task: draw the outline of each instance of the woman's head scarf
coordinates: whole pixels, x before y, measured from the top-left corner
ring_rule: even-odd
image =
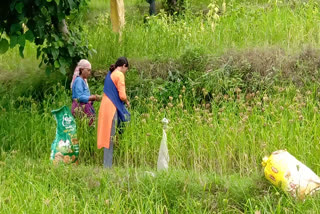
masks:
[[[91,65],[89,61],[85,59],[81,59],[78,63],[74,71],[73,77],[72,80],[70,87],[72,90],[72,87],[73,83],[76,78],[77,77],[79,76],[79,72],[80,68],[85,69],[91,69]],[[85,80],[86,84],[88,85],[86,78]]]

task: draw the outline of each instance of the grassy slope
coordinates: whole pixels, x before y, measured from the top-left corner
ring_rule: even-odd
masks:
[[[14,102],[9,102],[1,111],[0,123],[2,151],[0,157],[1,184],[0,197],[0,207],[8,213],[17,212],[54,212],[53,210],[66,213],[76,212],[85,213],[108,211],[118,213],[128,212],[161,213],[168,211],[172,213],[253,212],[259,209],[262,213],[275,212],[285,213],[314,211],[319,209],[319,197],[313,197],[304,202],[296,201],[275,189],[264,179],[260,163],[263,156],[268,155],[275,150],[285,148],[319,174],[319,168],[317,158],[320,150],[318,132],[319,115],[317,95],[310,91],[302,93],[293,88],[279,89],[278,95],[255,95],[246,104],[244,94],[240,93],[240,98],[234,102],[229,101],[234,98],[217,95],[210,111],[200,105],[193,108],[189,100],[184,100],[184,92],[181,100],[174,98],[163,110],[160,103],[154,99],[137,98],[133,99],[132,120],[115,149],[115,169],[111,171],[101,169],[102,152],[96,149],[96,129],[87,127],[87,121],[77,121],[81,153],[81,163],[79,167],[53,167],[49,162],[50,144],[54,138],[55,130],[55,122],[51,115],[50,110],[70,102],[68,93],[61,87],[57,87],[54,94],[46,94],[45,100],[41,103],[31,98],[19,98]],[[171,119],[170,128],[167,132],[170,157],[170,171],[153,178],[144,171],[155,171],[161,133],[160,119],[165,116]],[[180,103],[184,104],[183,110]]]
[[[85,166],[73,167],[54,167],[46,161],[37,162],[26,158],[21,160],[19,153],[1,153],[1,171],[0,208],[3,213],[241,213],[245,212],[252,213],[259,211],[263,213],[317,213],[319,198],[308,199],[304,203],[295,201],[273,188],[265,182],[261,175],[253,174],[240,177],[236,174],[225,176],[218,176],[211,172],[199,174],[188,170],[171,170],[167,172],[155,173],[146,168],[115,168],[111,170],[104,170],[100,167]]]
[[[98,67],[104,67],[115,60],[120,55],[125,55],[131,58],[144,58],[156,60],[160,60],[174,58],[178,58],[188,50],[198,48],[203,49],[205,53],[213,55],[220,55],[230,49],[243,49],[255,47],[266,47],[275,46],[283,48],[292,52],[299,50],[305,45],[315,45],[319,44],[319,33],[318,29],[319,19],[319,13],[317,13],[317,4],[312,3],[308,4],[281,3],[277,4],[269,3],[270,4],[241,3],[231,1],[227,3],[225,13],[218,13],[220,20],[215,20],[207,17],[201,18],[198,12],[191,11],[185,14],[184,18],[174,21],[169,17],[159,15],[161,19],[151,18],[147,24],[142,24],[141,17],[132,16],[128,16],[125,30],[123,35],[122,42],[118,43],[118,37],[110,31],[110,23],[102,17],[98,18],[98,24],[94,29],[96,33],[89,35],[89,40],[99,54],[92,56],[91,61]],[[128,12],[138,10],[137,7],[131,6]],[[215,6],[221,9],[221,3]]]
[[[100,168],[103,153],[95,149],[96,131],[86,127],[86,122],[78,120],[78,133],[82,150],[82,163],[78,168],[66,167],[52,167],[47,160],[50,148],[55,132],[55,123],[49,111],[62,105],[70,105],[70,93],[59,86],[48,85],[42,101],[32,99],[32,89],[26,91],[23,97],[11,97],[9,93],[4,93],[0,102],[0,137],[1,141],[0,174],[0,207],[5,213],[26,212],[69,213],[73,212],[88,213],[123,212],[162,213],[206,213],[219,212],[226,213],[262,211],[260,213],[294,213],[319,212],[319,197],[315,197],[302,203],[295,201],[276,190],[264,180],[261,172],[260,163],[262,157],[277,149],[285,148],[320,175],[320,170],[317,158],[320,150],[318,133],[319,113],[318,88],[317,84],[301,92],[293,86],[286,89],[276,88],[274,94],[262,94],[247,99],[241,92],[239,100],[232,97],[233,91],[228,91],[229,97],[219,94],[212,95],[210,111],[196,103],[200,95],[192,92],[192,86],[187,86],[186,96],[180,91],[181,87],[172,88],[164,93],[149,85],[136,85],[149,89],[149,94],[167,100],[169,95],[173,96],[172,105],[161,105],[142,95],[135,100],[132,95],[132,120],[115,151],[115,170],[105,171]],[[85,28],[90,34],[88,38],[98,52],[91,59],[95,68],[103,68],[111,63],[120,55],[124,54],[133,59],[166,60],[172,58],[179,58],[188,49],[200,48],[205,54],[218,55],[231,48],[240,49],[264,46],[278,46],[287,50],[296,51],[306,44],[318,45],[318,15],[315,4],[295,4],[285,2],[277,6],[264,1],[242,2],[227,2],[227,13],[222,16],[213,34],[210,26],[206,21],[203,25],[204,30],[199,29],[202,21],[188,13],[185,19],[174,22],[167,17],[151,20],[148,25],[141,25],[142,17],[134,11],[139,10],[146,14],[147,3],[137,0],[128,2],[128,14],[136,14],[127,18],[127,27],[124,33],[123,42],[119,43],[117,36],[110,31],[110,22],[99,14],[105,7],[104,1],[92,1],[91,7],[99,18],[95,24]],[[31,81],[26,85],[34,87],[35,76],[39,82],[49,77],[39,77],[38,72],[44,72],[36,68],[34,45],[27,44],[25,59],[19,59],[16,49],[0,56],[0,70],[9,71],[10,75],[1,73],[0,78],[5,80],[19,77],[23,79],[28,77]],[[161,127],[159,121],[165,116],[171,119],[171,128],[168,132],[168,141],[171,158],[171,172],[151,177],[145,171],[153,171],[156,164],[158,147],[161,137]],[[208,88],[230,80],[206,75],[200,80],[207,80]],[[20,85],[14,89],[22,92],[28,87]],[[98,92],[102,90],[91,83],[92,90]],[[199,6],[204,9],[208,1]],[[179,93],[183,94],[182,99],[177,98]],[[233,3],[233,11],[229,9]],[[95,104],[97,110],[99,105]]]

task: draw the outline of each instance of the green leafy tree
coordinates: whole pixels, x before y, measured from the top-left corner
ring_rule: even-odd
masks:
[[[0,11],[0,54],[5,52],[9,49],[19,45],[19,54],[23,57],[24,48],[27,40],[33,42],[37,45],[37,58],[41,58],[40,67],[43,63],[47,65],[47,72],[58,70],[65,74],[67,69],[74,65],[79,60],[88,56],[89,50],[88,43],[83,38],[81,31],[77,27],[69,28],[66,23],[66,18],[70,15],[72,11],[78,11],[81,6],[86,5],[86,0],[5,0],[1,2]]]

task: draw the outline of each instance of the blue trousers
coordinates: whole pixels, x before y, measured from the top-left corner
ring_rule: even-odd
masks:
[[[105,168],[110,168],[112,167],[113,155],[113,148],[115,140],[116,134],[116,129],[118,117],[117,112],[117,110],[113,118],[111,130],[110,137],[110,141],[109,148],[110,149],[104,148],[104,156],[103,163]]]

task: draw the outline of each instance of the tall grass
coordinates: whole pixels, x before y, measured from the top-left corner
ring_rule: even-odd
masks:
[[[50,111],[64,105],[71,106],[69,86],[65,76],[46,76],[43,70],[37,68],[34,45],[27,43],[24,60],[18,57],[18,52],[14,49],[0,56],[0,91],[2,95],[0,101],[0,186],[0,210],[5,213],[21,212],[34,213],[101,213],[105,212],[118,213],[268,213],[318,213],[320,208],[318,195],[301,203],[272,187],[263,177],[261,159],[275,150],[286,149],[319,175],[320,171],[318,160],[320,150],[319,141],[319,85],[316,77],[319,61],[297,60],[289,65],[294,67],[289,74],[282,74],[282,65],[271,68],[284,77],[264,76],[255,69],[247,60],[239,57],[239,64],[223,63],[225,67],[206,73],[201,72],[206,66],[203,56],[212,55],[218,56],[230,49],[242,49],[265,46],[275,46],[298,53],[305,44],[319,45],[317,2],[262,1],[227,1],[226,12],[208,16],[208,10],[215,11],[215,7],[205,8],[212,1],[188,1],[189,7],[183,16],[176,17],[168,16],[162,13],[143,22],[143,13],[148,10],[148,4],[141,0],[127,1],[127,23],[121,38],[112,32],[108,14],[104,11],[110,6],[104,1],[90,1],[90,10],[96,12],[94,17],[80,16],[89,40],[98,53],[90,58],[94,69],[105,68],[123,54],[140,65],[128,72],[126,82],[131,103],[132,119],[115,145],[114,170],[102,170],[103,152],[96,149],[96,126],[90,128],[86,119],[77,119],[77,132],[80,144],[80,167],[52,166],[49,160],[50,146],[55,137],[56,123]],[[168,145],[170,158],[169,171],[152,175],[155,170],[162,133],[162,117],[169,118]],[[146,62],[154,63],[179,62],[179,66],[163,66],[168,73],[156,76],[146,75],[144,67]],[[102,82],[98,79],[89,83],[92,94],[102,93]],[[308,84],[301,86],[293,83],[295,78],[301,78],[300,82]],[[100,104],[96,102],[94,106],[98,114]],[[147,79],[159,76],[168,76],[163,79]],[[221,9],[222,1],[216,1],[216,6]],[[283,82],[285,75],[294,75]],[[304,56],[315,58],[315,53]],[[180,66],[185,66],[184,70],[179,71]]]
[[[203,1],[199,2],[189,1],[186,12],[178,17],[167,16],[159,10],[158,16],[143,18],[148,8],[148,4],[144,1],[133,0],[126,2],[126,24],[121,38],[111,30],[109,3],[104,1],[89,1],[89,10],[85,10],[75,18],[82,21],[81,25],[87,33],[89,42],[97,52],[89,58],[95,68],[105,68],[116,60],[118,56],[125,55],[132,59],[166,60],[173,58],[177,59],[187,51],[198,48],[203,49],[204,53],[218,56],[230,49],[243,49],[255,47],[263,47],[276,46],[292,52],[299,50],[306,45],[319,46],[319,15],[316,1],[303,2],[297,1],[254,1],[250,2],[232,1],[226,1],[226,11],[222,8],[223,1],[217,1],[213,6],[207,7],[211,1]],[[14,49],[1,56],[0,65],[1,70],[16,70],[18,65],[24,69],[37,66],[38,62],[33,60],[35,56],[35,46],[28,44],[26,48],[25,60],[20,59],[18,51]],[[214,18],[212,14],[217,14]],[[214,12],[216,7],[218,11]]]
[[[126,130],[115,147],[115,164],[119,166],[132,167],[155,167],[162,134],[161,119],[166,116],[170,121],[168,133],[168,143],[171,159],[170,166],[174,168],[187,169],[198,171],[214,171],[219,174],[238,173],[242,175],[259,172],[261,168],[260,163],[263,156],[268,155],[274,150],[286,149],[318,173],[320,169],[317,164],[316,158],[320,148],[318,144],[320,139],[318,135],[319,109],[318,90],[317,86],[311,91],[301,92],[292,86],[285,89],[279,88],[280,92],[273,94],[254,93],[246,95],[242,93],[216,94],[210,102],[197,104],[193,103],[196,98],[190,98],[182,88],[180,98],[169,97],[168,103],[162,102],[163,98],[156,93],[150,98],[136,96],[132,101],[132,121],[127,125]],[[1,118],[2,148],[6,151],[17,150],[29,157],[46,159],[50,152],[50,145],[54,138],[56,125],[50,111],[63,105],[71,105],[70,95],[63,87],[53,88],[53,93],[45,94],[45,99],[41,102],[28,98],[22,97],[1,102]],[[93,163],[101,165],[102,153],[96,149],[96,129],[87,126],[88,121],[77,120],[82,163]],[[99,111],[99,103],[95,103],[95,109]],[[185,91],[193,91],[189,87]]]
[[[314,45],[319,45],[319,32],[317,26],[319,22],[319,17],[317,11],[316,3],[309,2],[308,4],[297,3],[297,4],[290,3],[282,4],[246,5],[233,2],[229,2],[226,7],[226,13],[217,12],[219,19],[213,19],[199,13],[195,13],[188,10],[182,17],[178,18],[165,15],[161,13],[154,17],[150,17],[144,25],[141,20],[133,20],[127,22],[121,41],[111,30],[110,23],[101,17],[93,29],[91,25],[89,30],[97,33],[90,33],[88,38],[90,42],[97,51],[97,55],[93,56],[91,60],[98,67],[103,67],[114,61],[115,56],[125,55],[131,58],[143,58],[160,59],[177,58],[190,49],[200,48],[204,50],[207,54],[220,55],[228,49],[241,49],[250,47],[273,46],[278,46],[291,51],[298,49],[307,44]],[[216,6],[221,10],[221,5]]]
[[[0,181],[2,187],[0,191],[0,208],[3,213],[25,212],[30,213],[103,213],[107,212],[118,213],[238,213],[303,213],[307,212],[316,213],[319,209],[319,197],[308,198],[303,202],[296,201],[271,187],[257,174],[246,175],[239,177],[238,175],[220,176],[212,172],[207,172],[200,174],[190,171],[172,169],[168,171],[152,175],[148,169],[116,168],[112,170],[104,170],[98,166],[94,168],[85,166],[73,167],[61,166],[56,168],[46,161],[34,161],[27,158],[23,160],[19,158],[20,153],[2,153],[0,165],[1,174]]]

